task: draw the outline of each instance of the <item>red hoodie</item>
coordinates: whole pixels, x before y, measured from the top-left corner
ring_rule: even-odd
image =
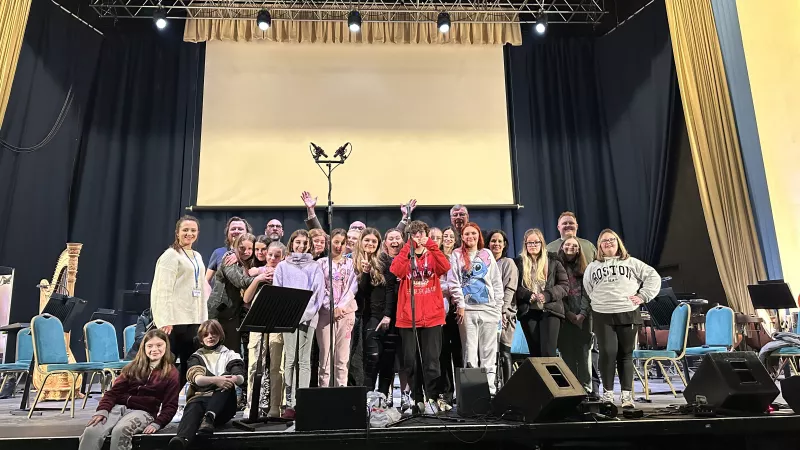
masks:
[[[450,268],[449,260],[439,249],[434,241],[429,239],[425,246],[427,251],[417,257],[417,271],[412,274],[409,256],[411,239],[409,240],[394,259],[389,270],[400,279],[399,283],[396,326],[400,328],[412,328],[410,286],[413,278],[416,311],[416,326],[422,328],[434,327],[445,323],[445,314],[442,291],[440,285],[440,277],[445,276]]]
[[[98,405],[97,412],[107,417],[112,408],[117,404],[124,405],[129,409],[145,411],[155,418],[153,422],[162,428],[169,424],[177,411],[179,393],[181,388],[177,369],[172,369],[167,377],[162,377],[159,370],[152,371],[147,380],[128,379],[124,376],[120,376],[115,380],[111,389],[105,392]]]

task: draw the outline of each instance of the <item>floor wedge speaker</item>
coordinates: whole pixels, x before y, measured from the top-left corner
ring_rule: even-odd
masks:
[[[576,413],[577,407],[586,397],[586,392],[580,383],[561,358],[553,357],[528,358],[518,368],[497,394],[492,403],[492,408],[495,415],[527,422],[537,422],[559,420],[572,415]]]
[[[789,406],[795,413],[800,414],[800,376],[793,376],[782,380],[781,381],[781,393],[784,399]]]
[[[705,404],[719,410],[726,410],[756,413],[763,413],[778,395],[779,390],[754,352],[737,352],[706,353],[697,370],[684,390],[684,397],[689,404]]]
[[[360,386],[356,387],[330,387],[302,388],[297,390],[295,429],[299,431],[366,429],[367,425],[367,410],[366,387]]]

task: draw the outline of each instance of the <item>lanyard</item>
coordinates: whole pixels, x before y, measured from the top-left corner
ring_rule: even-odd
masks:
[[[194,268],[195,284],[195,288],[198,289],[199,287],[199,273],[200,271],[199,264],[196,259],[196,254],[197,253],[193,252],[193,256],[191,259],[185,251],[185,249],[181,248],[185,256],[189,259],[192,264]]]

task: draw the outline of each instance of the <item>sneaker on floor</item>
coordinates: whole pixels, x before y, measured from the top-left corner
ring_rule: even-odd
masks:
[[[181,437],[175,436],[169,442],[168,446],[169,450],[185,450],[188,446],[188,441]]]
[[[621,398],[620,396],[621,407],[624,408],[635,408],[635,406],[633,398],[632,393],[631,391],[622,391]]]
[[[177,410],[172,420],[171,419],[171,423],[179,423],[182,418],[183,413],[184,411],[185,405],[179,405]]]
[[[403,392],[401,396],[401,402],[400,411],[403,413],[410,409],[414,406],[414,403],[409,392]]]
[[[448,404],[446,400],[441,395],[440,397],[436,402],[436,404],[438,408],[441,412],[445,413],[451,410],[452,406]]]
[[[424,404],[424,410],[423,407],[423,403],[418,403],[418,407],[422,412],[422,414],[427,415],[439,415],[441,411],[438,406],[437,402],[430,398],[426,404]]]
[[[607,390],[606,390],[600,398],[601,401],[604,402],[613,404],[614,402],[614,396],[613,391]]]

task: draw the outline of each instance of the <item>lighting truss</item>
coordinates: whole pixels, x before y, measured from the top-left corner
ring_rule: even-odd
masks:
[[[480,23],[533,23],[540,14],[546,14],[549,23],[582,24],[598,24],[606,12],[603,0],[366,0],[362,1],[348,0],[219,0],[213,1],[191,0],[90,0],[90,5],[101,18],[122,19],[152,19],[153,12],[161,6],[169,19],[215,19],[219,20],[236,19],[255,20],[259,10],[268,9],[273,20],[312,21],[344,21],[351,10],[358,10],[365,21],[378,22],[436,22],[436,13],[443,11],[451,13],[455,22]]]

